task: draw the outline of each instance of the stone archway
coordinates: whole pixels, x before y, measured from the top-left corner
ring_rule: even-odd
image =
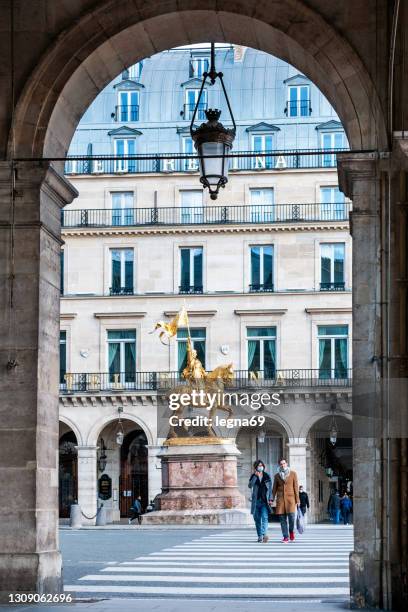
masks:
[[[209,10],[207,0],[196,0],[193,11],[189,0],[164,2],[153,0],[138,9],[126,0],[107,0],[78,17],[73,25],[69,25],[44,52],[18,99],[8,145],[8,157],[33,158],[64,156],[79,119],[98,92],[123,68],[155,52],[178,45],[211,40],[233,42],[253,47],[276,55],[296,66],[322,90],[341,118],[352,149],[387,149],[386,124],[375,87],[363,63],[345,38],[319,14],[299,1],[259,3],[255,0],[233,3],[229,0],[217,0],[216,9]],[[40,367],[46,382],[27,403],[26,414],[29,420],[35,412],[40,422],[49,421],[50,435],[47,442],[36,439],[45,433],[34,428],[31,441],[37,463],[48,477],[39,482],[34,468],[30,475],[33,489],[37,493],[34,511],[40,517],[33,530],[32,521],[27,523],[36,542],[36,528],[46,535],[43,550],[23,546],[19,552],[27,557],[24,582],[28,591],[53,592],[61,588],[61,564],[55,536],[56,506],[56,488],[47,494],[55,469],[48,460],[56,449],[57,397],[57,325],[59,274],[59,210],[75,196],[75,190],[51,167],[19,161],[17,176],[7,162],[3,169],[6,184],[15,183],[16,192],[23,195],[12,204],[17,219],[22,223],[16,231],[16,245],[41,244],[30,259],[30,275],[25,271],[26,253],[16,252],[16,283],[34,288],[34,295],[28,299],[25,291],[16,308],[19,312],[15,325],[22,324],[32,332],[32,354],[37,356],[28,363],[26,350],[14,349],[15,361],[23,364],[23,376],[35,379]],[[354,239],[361,245],[369,234],[369,247],[360,254],[354,248],[359,274],[365,274],[355,301],[360,305],[358,322],[365,351],[354,351],[357,361],[367,363],[368,354],[375,355],[372,328],[377,312],[367,317],[373,304],[377,304],[379,219],[376,215],[379,199],[379,172],[375,155],[362,154],[359,160],[344,156],[342,186],[355,201],[353,221]],[[365,578],[374,570],[378,576],[379,563],[374,534],[376,525],[374,520],[369,534],[363,526],[355,572]],[[20,581],[18,561],[13,557],[15,544],[11,541],[6,545],[4,561],[12,566],[11,572]],[[380,580],[367,595],[361,595],[359,601],[379,602]],[[361,503],[374,507],[375,499],[369,497]],[[367,472],[361,469],[374,482],[375,469]],[[372,536],[369,550],[364,542]],[[47,335],[37,333],[46,327]],[[10,376],[21,376],[18,371]],[[367,370],[374,371],[372,364]]]
[[[297,0],[287,0],[284,4],[272,2],[261,5],[255,0],[248,0],[232,7],[230,0],[218,0],[216,10],[208,10],[208,1],[197,0],[192,11],[189,0],[162,4],[161,0],[153,0],[143,9],[135,10],[134,5],[126,0],[106,0],[69,27],[47,51],[27,82],[17,105],[9,150],[14,150],[16,157],[53,157],[64,156],[76,126],[86,109],[102,88],[126,67],[160,51],[184,44],[214,41],[240,44],[258,49],[279,57],[295,66],[313,81],[326,96],[338,114],[344,126],[352,149],[371,149],[386,148],[387,140],[384,119],[376,90],[361,60],[348,43],[322,16]]]

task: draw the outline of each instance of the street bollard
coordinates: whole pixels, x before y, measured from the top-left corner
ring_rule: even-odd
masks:
[[[106,510],[104,506],[103,507],[103,503],[98,510],[96,518],[96,526],[105,526],[106,524]]]
[[[77,528],[75,529],[81,528],[82,524],[81,513],[81,509],[79,505],[80,504],[72,504],[70,508],[70,527],[73,528]]]

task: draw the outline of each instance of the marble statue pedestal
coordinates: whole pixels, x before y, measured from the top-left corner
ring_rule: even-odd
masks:
[[[143,516],[143,524],[198,524],[239,526],[251,524],[251,516],[245,505],[245,497],[239,492],[237,484],[237,457],[240,453],[232,439],[204,438],[177,438],[168,440],[160,454],[162,462],[162,493],[156,497],[156,510]]]

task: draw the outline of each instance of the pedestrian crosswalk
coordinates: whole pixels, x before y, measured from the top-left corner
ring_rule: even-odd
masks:
[[[64,586],[66,591],[82,596],[92,593],[105,596],[148,597],[241,598],[300,598],[304,599],[347,598],[349,591],[348,557],[353,545],[352,529],[329,527],[322,529],[312,526],[294,542],[283,544],[276,525],[270,531],[270,541],[266,544],[258,544],[252,530],[238,530],[213,533],[117,564],[108,563],[96,574],[87,574],[72,584]]]

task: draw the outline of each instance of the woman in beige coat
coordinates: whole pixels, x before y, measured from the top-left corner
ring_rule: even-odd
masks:
[[[283,539],[286,544],[289,540],[294,541],[295,537],[294,531],[296,511],[300,502],[299,495],[299,489],[297,473],[288,466],[285,459],[281,459],[279,463],[279,469],[274,478],[272,494],[276,505],[276,514],[279,515]]]

